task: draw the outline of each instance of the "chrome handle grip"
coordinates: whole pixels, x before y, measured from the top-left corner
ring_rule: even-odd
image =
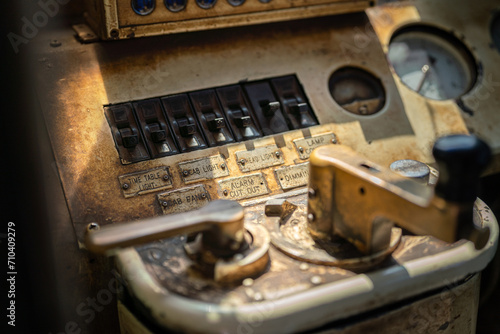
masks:
[[[244,236],[243,207],[236,202],[227,200],[217,200],[210,203],[204,207],[197,210],[173,215],[158,217],[151,219],[102,227],[100,230],[87,232],[85,244],[89,250],[96,253],[106,253],[114,249],[129,247],[154,241],[160,239],[172,237],[181,234],[187,234],[199,232],[203,232],[208,247],[218,256],[223,257],[232,255],[245,245]]]

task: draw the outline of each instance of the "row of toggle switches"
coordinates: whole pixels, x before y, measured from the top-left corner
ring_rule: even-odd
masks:
[[[304,93],[297,79],[294,75],[215,88],[109,106],[105,106],[105,114],[111,129],[122,163],[126,164],[156,158],[243,141],[296,129],[308,127],[319,124],[308,103]]]

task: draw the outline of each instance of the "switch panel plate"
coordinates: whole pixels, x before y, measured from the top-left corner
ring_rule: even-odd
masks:
[[[287,131],[289,130],[285,119],[282,113],[281,107],[278,100],[274,94],[269,83],[265,81],[249,83],[244,85],[245,92],[246,92],[260,124],[264,135],[270,135]]]
[[[152,158],[155,158],[177,154],[178,150],[173,139],[171,130],[167,120],[165,117],[158,99],[152,99],[150,100],[141,101],[133,103],[133,104],[139,123],[141,127]]]
[[[146,148],[144,140],[134,115],[131,104],[126,103],[122,104],[105,107],[105,114],[112,131],[114,141],[121,160],[123,164],[127,164],[145,160],[151,158]]]
[[[189,94],[194,110],[199,122],[200,127],[204,134],[208,144],[210,147],[231,143],[235,141],[226,119],[217,99],[216,93],[212,88],[207,90],[197,91]]]
[[[187,95],[183,94],[170,96],[161,99],[163,105],[171,125],[177,142],[182,153],[202,149],[207,147],[206,142],[201,132],[193,112]]]
[[[216,89],[223,110],[232,129],[236,140],[239,141],[247,140],[257,138],[262,136],[262,133],[257,123],[255,115],[253,111],[250,107],[243,93],[241,86],[237,85],[223,87]]]
[[[295,76],[285,76],[287,77],[276,78],[271,80],[271,83],[282,107],[283,113],[287,121],[288,127],[292,129],[306,128],[319,124],[311,110],[310,105],[305,96],[302,89]]]

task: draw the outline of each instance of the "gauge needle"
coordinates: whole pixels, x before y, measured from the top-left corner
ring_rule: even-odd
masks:
[[[429,65],[425,64],[421,69],[421,71],[423,74],[422,78],[420,80],[415,91],[419,93],[427,77],[427,74],[430,68]]]

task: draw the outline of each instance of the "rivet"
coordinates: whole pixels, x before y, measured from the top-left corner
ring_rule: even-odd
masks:
[[[305,271],[309,269],[309,265],[306,263],[302,263],[301,265],[300,263],[299,269],[303,271]]]
[[[50,44],[51,47],[58,47],[62,45],[63,44],[59,41],[55,39],[51,41]]]
[[[260,292],[256,292],[254,295],[254,299],[255,301],[259,301],[263,300],[263,297],[261,293]]]
[[[245,159],[240,159],[239,162],[241,165],[244,165],[246,161]]]
[[[204,200],[207,196],[207,194],[206,193],[202,193],[201,196]]]
[[[278,150],[277,152],[276,150],[275,155],[278,159],[279,158],[281,154]]]
[[[163,176],[163,180],[165,181],[169,180],[169,176],[167,174]]]
[[[167,207],[168,206],[168,202],[167,201],[163,201],[162,204],[162,206]]]
[[[308,197],[311,199],[315,198],[316,194],[315,190],[311,188],[309,188],[308,191]]]
[[[304,148],[303,147],[299,147],[298,149],[300,153],[303,153],[304,152]]]
[[[316,219],[315,218],[314,214],[310,213],[307,215],[308,221],[312,222]]]
[[[189,172],[188,174],[188,171],[185,170],[182,172],[183,176],[188,176]]]
[[[247,287],[249,287],[253,285],[254,281],[252,278],[247,278],[243,280],[242,284]]]
[[[122,186],[123,189],[125,190],[129,189],[130,186],[128,185],[130,184],[124,183]]]
[[[334,144],[338,144],[336,143],[338,142],[336,138],[334,138],[330,141]]]
[[[228,190],[224,190],[223,193],[226,197],[228,194]]]
[[[226,166],[223,162],[220,167],[223,169],[227,168],[226,167]]]
[[[310,280],[312,284],[317,285],[322,283],[322,278],[319,276],[315,276],[311,277],[311,280]]]

